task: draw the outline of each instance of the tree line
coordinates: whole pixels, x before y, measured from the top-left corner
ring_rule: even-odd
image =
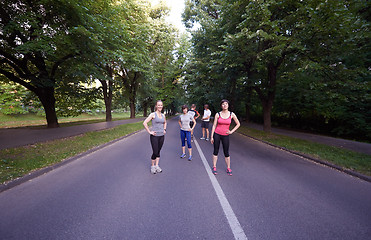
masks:
[[[177,29],[167,23],[164,18],[169,14],[169,9],[162,3],[154,6],[143,0],[71,0],[67,1],[41,0],[32,1],[26,0],[5,0],[0,2],[0,75],[3,112],[8,113],[25,111],[16,104],[22,102],[23,106],[29,105],[37,106],[37,102],[44,109],[48,127],[58,127],[58,116],[71,116],[80,114],[84,109],[94,108],[99,98],[104,102],[107,122],[112,120],[111,112],[113,108],[123,105],[130,107],[130,114],[134,119],[136,110],[140,107],[146,115],[147,108],[153,106],[156,98],[162,99],[170,112],[174,112],[180,98],[177,94],[181,92],[180,79],[186,59],[189,42],[186,35],[179,36]],[[98,87],[92,87],[98,82]]]
[[[162,99],[169,114],[174,114],[182,103],[195,103],[200,106],[207,102],[214,112],[219,110],[219,102],[223,97],[230,100],[232,110],[247,121],[263,122],[265,131],[270,131],[272,125],[287,126],[365,140],[371,140],[370,21],[371,17],[370,2],[361,0],[229,0],[186,0],[186,6],[182,17],[184,23],[191,33],[191,39],[187,34],[179,35],[176,29],[164,20],[170,10],[163,4],[152,6],[145,0],[35,0],[5,0],[0,3],[0,52],[1,112],[10,113],[26,111],[24,106],[42,107],[45,112],[48,127],[58,127],[58,116],[78,115],[85,109],[94,109],[99,103],[104,104],[107,122],[112,120],[111,111],[116,108],[129,107],[132,119],[139,108],[147,116],[147,110],[153,106],[156,99]]]
[[[200,104],[207,102],[218,112],[220,99],[226,98],[231,101],[232,109],[247,120],[263,122],[265,131],[270,131],[273,123],[278,125],[318,131],[335,135],[367,140],[371,140],[371,66],[370,29],[371,9],[369,1],[355,0],[232,0],[228,1],[216,0],[186,0],[186,6],[183,16],[183,22],[189,28],[198,26],[197,30],[192,30],[192,53],[185,77],[191,100]]]

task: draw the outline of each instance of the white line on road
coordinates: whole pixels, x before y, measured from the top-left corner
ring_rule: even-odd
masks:
[[[225,214],[231,229],[234,235],[234,238],[240,240],[247,240],[247,238],[237,218],[234,213],[234,212],[225,195],[215,176],[211,173],[210,168],[206,159],[196,139],[194,141],[204,166],[213,186],[220,203]]]

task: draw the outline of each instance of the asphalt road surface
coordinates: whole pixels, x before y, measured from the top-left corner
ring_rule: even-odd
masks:
[[[238,134],[232,135],[230,148],[233,176],[227,176],[221,148],[218,166],[219,173],[216,177],[210,173],[212,145],[208,142],[197,139],[193,146],[193,161],[179,158],[181,152],[178,119],[168,120],[168,129],[161,155],[160,165],[164,172],[154,175],[150,175],[150,161],[151,149],[148,134],[144,131],[140,132],[81,158],[39,177],[4,192],[0,193],[0,239],[186,239],[285,239],[371,239],[371,184],[361,180],[271,147]],[[196,136],[200,136],[199,124],[196,128]]]

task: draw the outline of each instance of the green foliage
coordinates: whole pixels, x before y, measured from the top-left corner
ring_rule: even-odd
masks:
[[[23,104],[26,93],[26,89],[19,85],[2,83],[0,87],[0,112],[7,115],[12,114],[26,113],[27,111],[25,108],[24,104]]]
[[[287,125],[331,133],[340,136],[356,137],[358,139],[370,139],[370,71],[370,43],[369,4],[359,0],[355,1],[316,0],[290,1],[257,0],[253,1],[240,0],[226,1],[194,1],[188,0],[182,20],[191,28],[197,22],[201,27],[192,31],[193,56],[188,65],[185,78],[187,86],[192,91],[189,95],[193,102],[215,104],[223,97],[231,100],[233,111],[246,114],[247,119],[251,115],[246,111],[259,111],[256,101],[258,95],[264,114],[264,121],[269,120],[270,109],[273,105],[274,120]]]

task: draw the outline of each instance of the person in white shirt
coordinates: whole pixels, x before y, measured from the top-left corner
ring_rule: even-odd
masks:
[[[202,130],[202,137],[199,139],[209,141],[209,123],[211,115],[211,111],[209,110],[209,106],[210,105],[206,104],[204,106],[204,111],[201,124]],[[205,137],[205,131],[206,133],[206,140]]]

